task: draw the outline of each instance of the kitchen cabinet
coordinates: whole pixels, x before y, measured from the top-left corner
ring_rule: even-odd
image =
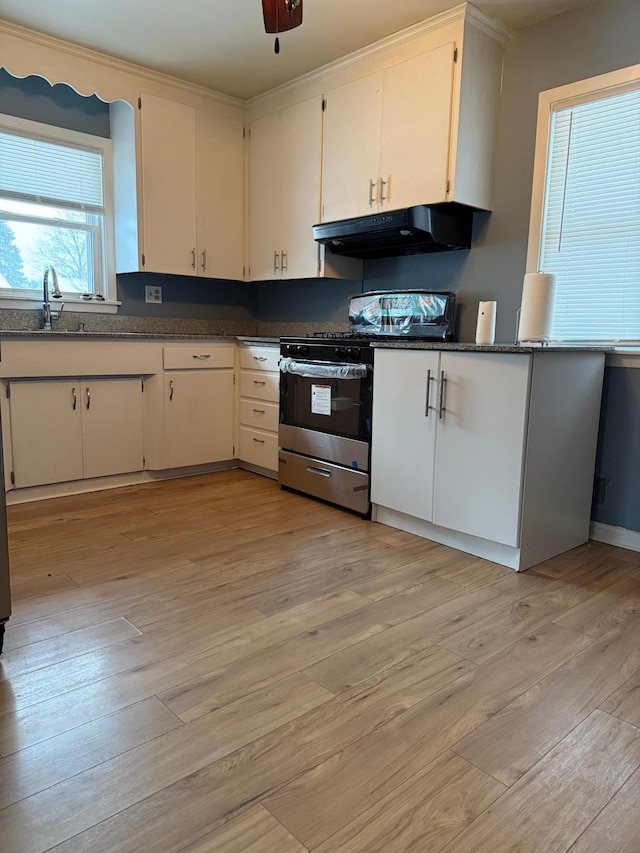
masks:
[[[164,433],[165,441],[164,468],[178,468],[233,459],[235,454],[233,441],[234,421],[234,348],[230,346],[203,345],[191,347],[164,347]]]
[[[240,345],[239,431],[238,459],[247,467],[276,476],[278,467],[279,382],[279,348],[253,345]]]
[[[406,59],[391,50],[383,68],[327,90],[324,126],[322,220],[328,222],[413,206],[455,201],[475,208],[490,209],[492,201],[492,167],[500,89],[502,50],[500,40],[466,20],[442,35],[442,42]]]
[[[390,350],[375,353],[371,479],[373,504],[380,508],[377,519],[522,570],[588,539],[591,494],[604,357],[599,353],[516,353]]]
[[[146,94],[141,97],[140,119],[143,258],[141,268],[145,271],[241,280],[243,276],[243,185],[244,153],[242,122],[195,109],[189,106]]]
[[[323,178],[323,221],[330,221],[370,214],[386,209],[397,209],[423,203],[447,200],[448,162],[451,121],[455,44],[449,43],[434,50],[330,91],[327,96]]]
[[[322,137],[322,98],[318,96],[252,121],[250,132],[250,280],[292,279],[319,276],[319,248],[312,235],[312,226],[320,220],[321,155]]]
[[[9,383],[13,480],[16,488],[41,485],[143,470],[143,418],[142,381],[138,378],[85,378],[60,380],[13,381]]]

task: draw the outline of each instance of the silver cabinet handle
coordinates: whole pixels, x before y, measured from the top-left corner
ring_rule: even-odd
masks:
[[[370,179],[369,186],[369,206],[372,207],[377,201],[377,193],[378,181],[376,180]]]
[[[439,419],[442,419],[445,411],[445,405],[444,407],[445,397],[445,387],[446,381],[445,374],[444,370],[441,371],[440,382],[439,407]]]
[[[310,473],[325,477],[326,478],[331,478],[331,472],[323,469],[318,468],[314,466],[307,466],[307,471]]]
[[[281,267],[282,271],[286,271],[288,268],[287,256],[287,252],[285,250],[281,250]]]
[[[72,390],[72,409],[75,411],[77,408],[77,392],[75,386]]]
[[[429,417],[430,405],[430,397],[431,375],[431,370],[428,370],[427,373],[426,389],[425,412],[425,417]]]
[[[171,380],[169,384],[169,401],[173,400],[174,392],[174,384],[172,380]]]
[[[196,251],[195,246],[191,251],[192,261],[191,265],[193,270],[197,269],[196,268]]]
[[[264,440],[258,439],[254,437],[253,440],[256,443],[260,444],[264,444],[265,442]]]
[[[88,386],[86,389],[86,409],[88,410],[90,409],[91,401],[91,394],[90,389]]]
[[[201,256],[202,254],[202,259],[201,268],[203,272],[206,271],[206,249],[202,251]]]
[[[391,176],[386,179],[380,178],[380,200],[381,206],[386,201],[390,200],[390,190],[388,194],[385,194],[385,187],[390,188]]]
[[[279,252],[275,251],[274,252],[274,256],[273,269],[274,273],[280,271],[280,265],[279,261],[280,257]]]
[[[201,360],[205,360],[210,359],[211,355],[212,354],[195,354],[191,357],[194,359]]]
[[[253,356],[253,359],[259,362],[263,362],[267,361],[267,357],[260,356]]]
[[[266,381],[257,380],[253,380],[253,384],[258,385],[266,385]]]
[[[265,414],[265,410],[264,410],[253,408],[253,413],[256,414],[261,414],[259,415]]]

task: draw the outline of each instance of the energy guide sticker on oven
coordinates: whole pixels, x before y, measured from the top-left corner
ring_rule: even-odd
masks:
[[[312,384],[311,389],[311,413],[319,415],[331,415],[331,385],[320,385]]]

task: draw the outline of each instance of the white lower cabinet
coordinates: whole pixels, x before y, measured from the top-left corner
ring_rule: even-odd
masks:
[[[140,378],[92,378],[92,379],[13,381],[9,382],[13,479],[13,486],[21,488],[138,471],[143,469],[143,419],[142,382]]]
[[[164,378],[165,406],[165,468],[184,467],[229,460],[234,457],[233,438],[233,407],[234,393],[232,369],[211,370],[197,369],[178,371],[165,371]]]
[[[265,471],[275,473],[278,467],[279,378],[279,349],[275,347],[253,346],[240,346],[240,380],[238,457],[240,461]]]
[[[377,519],[521,570],[587,540],[604,357],[601,353],[501,353],[379,349],[375,355],[371,479]]]

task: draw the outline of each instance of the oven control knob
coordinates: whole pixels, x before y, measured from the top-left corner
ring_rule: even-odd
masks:
[[[310,351],[308,346],[302,345],[298,347],[298,355],[305,357],[308,356]]]
[[[337,347],[335,350],[335,354],[336,358],[341,359],[346,359],[347,357],[347,349],[344,347]]]
[[[289,344],[286,349],[288,354],[291,355],[295,355],[299,353],[300,348],[296,345]]]
[[[347,350],[347,354],[350,359],[355,361],[359,359],[360,357],[360,350],[357,348],[350,348]]]

